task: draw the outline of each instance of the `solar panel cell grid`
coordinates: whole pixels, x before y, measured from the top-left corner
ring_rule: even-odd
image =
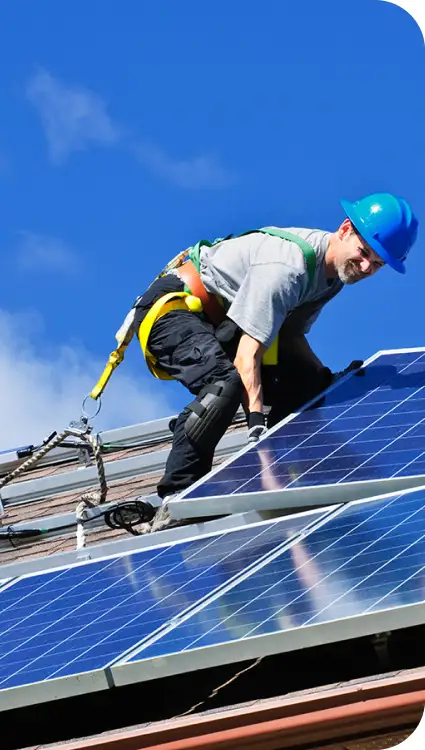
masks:
[[[425,601],[425,492],[423,488],[418,491],[392,498],[349,505],[319,528],[293,543],[290,547],[230,590],[208,604],[190,618],[133,657],[132,661],[220,644],[264,634],[274,634],[294,628],[328,622]]]
[[[425,466],[425,352],[410,352],[381,356],[368,366],[361,377],[354,376],[329,392],[321,406],[305,411],[286,424],[279,427],[257,445],[211,475],[183,496],[188,499],[245,494],[349,482],[367,481],[398,476],[423,475]]]
[[[142,641],[170,620],[195,604],[264,555],[275,549],[308,523],[323,516],[321,512],[274,521],[154,549],[149,549],[115,558],[22,578],[0,593],[2,636],[0,640],[0,689],[17,686],[102,668]]]

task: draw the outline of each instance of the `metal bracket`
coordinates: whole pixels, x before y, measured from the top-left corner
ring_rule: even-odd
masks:
[[[93,459],[91,455],[89,445],[85,443],[81,443],[77,448],[78,452],[78,462],[80,466],[88,467],[93,465]]]
[[[81,416],[78,421],[72,421],[69,423],[69,427],[74,430],[77,430],[84,434],[91,431],[91,427],[88,422],[88,417]]]
[[[371,641],[380,665],[382,667],[386,670],[390,669],[390,658],[389,654],[388,647],[389,640],[392,634],[391,631],[376,634],[371,637]]]

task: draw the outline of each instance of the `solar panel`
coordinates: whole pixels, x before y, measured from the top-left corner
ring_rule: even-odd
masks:
[[[22,577],[0,591],[1,632],[0,649],[0,696],[7,689],[57,679],[101,669],[146,639],[170,621],[221,588],[264,556],[285,544],[306,527],[326,515],[326,511],[321,510],[205,536],[73,566]],[[1,706],[7,706],[2,696]]]
[[[315,408],[308,408],[273,428],[264,439],[221,466],[170,503],[174,517],[200,516],[204,513],[230,513],[244,510],[339,502],[383,493],[425,483],[425,349],[380,354],[371,359],[360,376],[352,375],[329,390],[324,401]]]
[[[398,495],[392,495],[372,500],[354,502],[339,509],[283,550],[263,561],[233,586],[194,609],[189,617],[169,628],[158,640],[154,638],[113,670],[115,685],[149,678],[152,658],[157,676],[316,645],[423,623],[425,618],[425,487]]]

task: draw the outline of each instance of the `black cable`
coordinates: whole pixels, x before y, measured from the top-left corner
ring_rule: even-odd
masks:
[[[135,527],[140,524],[147,523],[152,520],[156,512],[156,508],[146,501],[134,500],[115,505],[105,511],[104,518],[108,527],[114,530],[119,529],[124,529],[135,536],[139,533]]]
[[[153,518],[157,509],[149,503],[139,500],[135,500],[117,504],[105,510],[98,508],[99,512],[97,516],[83,521],[83,523],[89,523],[94,520],[103,516],[108,527],[112,529],[123,529],[134,535],[138,535],[138,531],[135,527],[140,524],[150,522]],[[31,539],[48,534],[53,534],[70,529],[75,529],[76,521],[51,528],[31,528],[21,529],[10,526],[6,527],[0,530],[0,541],[5,540],[9,541],[12,547],[16,548],[14,541]]]
[[[10,526],[4,531],[0,531],[0,538],[10,539],[11,537],[18,538],[27,538],[41,535],[44,531],[40,529],[14,529]]]
[[[11,546],[16,549],[13,539],[24,539],[41,535],[43,531],[39,529],[20,529],[22,530],[13,529],[13,527],[9,526],[4,531],[0,531],[0,540],[5,539],[10,542]]]
[[[76,523],[71,523],[55,527],[43,529],[39,528],[17,529],[10,526],[0,530],[0,540],[8,540],[15,549],[17,547],[13,542],[14,539],[18,540],[29,539],[43,535],[52,534],[70,529],[75,529]]]

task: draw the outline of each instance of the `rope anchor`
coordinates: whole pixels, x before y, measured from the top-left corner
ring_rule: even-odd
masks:
[[[92,450],[96,464],[100,489],[97,491],[85,493],[76,507],[77,529],[77,550],[85,546],[85,535],[83,523],[86,518],[86,508],[92,508],[105,502],[108,490],[103,460],[101,453],[101,445],[95,436],[91,434],[92,428],[89,424],[88,418],[84,413],[78,422],[71,422],[69,427],[58,434],[54,433],[46,440],[42,447],[19,466],[0,480],[0,490],[5,486],[34,466],[49,452],[61,444],[69,436],[77,437],[89,445]]]

